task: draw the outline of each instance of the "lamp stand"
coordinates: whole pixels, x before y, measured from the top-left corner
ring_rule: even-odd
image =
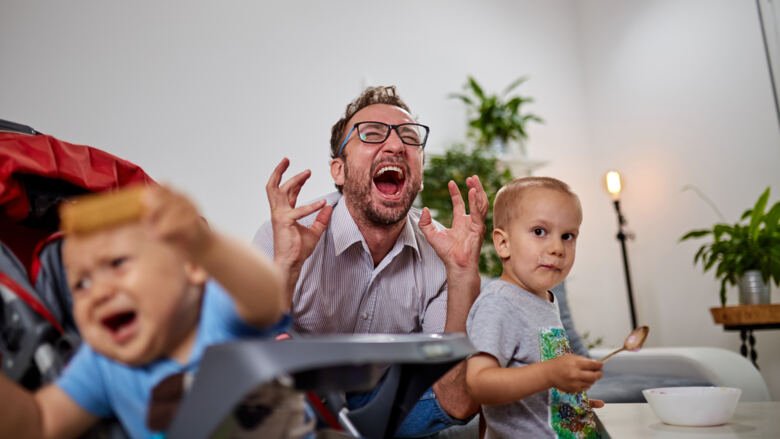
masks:
[[[626,239],[633,237],[625,232],[624,227],[626,222],[620,208],[620,200],[614,200],[614,205],[618,219],[618,232],[616,237],[620,243],[621,247],[624,271],[626,282],[632,329],[637,328],[637,322],[633,295],[633,291],[629,265],[626,246]]]

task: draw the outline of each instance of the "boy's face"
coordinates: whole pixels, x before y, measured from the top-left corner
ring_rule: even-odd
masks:
[[[74,317],[84,340],[96,351],[112,359],[134,366],[146,364],[165,356],[185,362],[196,331],[203,285],[206,279],[205,272],[188,264],[174,249],[150,237],[142,225],[132,224],[93,233],[85,236],[68,236],[63,243],[63,257],[69,286],[73,297]]]
[[[505,230],[495,229],[493,233],[494,244],[499,255],[504,261],[502,279],[518,285],[524,289],[547,300],[547,291],[564,280],[574,263],[577,237],[582,218],[580,204],[576,198],[568,194],[548,188],[528,188],[514,207],[515,211],[511,221]]]

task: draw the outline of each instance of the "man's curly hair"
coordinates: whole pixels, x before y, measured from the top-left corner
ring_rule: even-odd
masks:
[[[347,122],[360,110],[370,105],[377,104],[386,104],[398,107],[410,112],[409,106],[397,95],[395,86],[375,86],[366,88],[357,98],[347,105],[343,116],[332,126],[330,143],[331,151],[331,158],[335,159],[341,142],[346,134],[345,130]]]

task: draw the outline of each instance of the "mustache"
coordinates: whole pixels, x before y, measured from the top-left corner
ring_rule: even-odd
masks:
[[[374,176],[378,167],[388,165],[392,165],[397,166],[402,168],[405,176],[410,176],[410,170],[407,161],[400,157],[393,156],[389,157],[380,158],[374,161],[371,166],[370,171],[370,175]]]

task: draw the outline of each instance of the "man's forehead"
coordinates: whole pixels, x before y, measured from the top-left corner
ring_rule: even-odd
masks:
[[[397,123],[416,122],[415,118],[402,108],[388,104],[373,104],[363,108],[354,114],[350,120],[351,123],[370,120],[375,121]]]

